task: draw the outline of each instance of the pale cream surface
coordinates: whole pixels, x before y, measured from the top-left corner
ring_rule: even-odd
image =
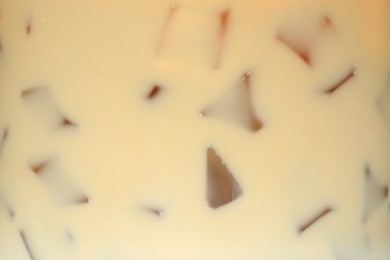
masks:
[[[149,0],[0,0],[0,259],[325,259],[390,259],[390,200],[388,194],[390,179],[390,3],[386,0],[212,0]],[[222,207],[210,208],[207,202],[207,147],[214,148],[241,187],[242,195]],[[310,46],[310,64],[301,59],[287,44],[277,39],[281,33]],[[298,228],[325,208],[332,210],[300,234]],[[257,131],[248,127],[248,108],[263,125]],[[34,173],[32,166],[47,159],[52,162],[42,175]],[[325,93],[352,70],[356,73],[331,94]],[[243,92],[244,73],[250,73],[249,99]],[[154,98],[146,99],[154,84],[162,89]],[[88,203],[72,203],[79,195],[88,197]],[[228,19],[223,27],[220,14],[228,10]],[[75,125],[60,126],[64,116]],[[39,91],[29,96],[24,91],[38,87]],[[331,25],[324,23],[324,17],[329,17]],[[148,209],[162,210],[157,215]]]

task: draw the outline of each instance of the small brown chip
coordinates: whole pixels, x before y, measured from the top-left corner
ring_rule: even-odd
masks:
[[[52,159],[48,159],[46,160],[41,162],[33,165],[31,166],[30,167],[30,168],[35,174],[39,176],[46,168],[52,161]]]
[[[303,224],[298,228],[298,234],[300,234],[304,232],[310,227],[322,218],[327,215],[334,210],[330,207],[325,207],[324,209],[315,215],[310,219]]]
[[[160,93],[162,89],[159,85],[154,85],[150,91],[147,96],[147,99],[151,99],[155,98],[159,93],[160,95]]]
[[[86,196],[83,194],[80,198],[76,199],[75,203],[78,204],[88,204],[90,203],[90,199]]]
[[[65,117],[63,117],[61,125],[63,127],[72,127],[76,126],[76,124],[72,122],[72,121]]]

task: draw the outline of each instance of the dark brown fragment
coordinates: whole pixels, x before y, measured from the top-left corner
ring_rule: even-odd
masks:
[[[37,164],[31,165],[30,168],[35,174],[39,176],[46,168],[52,161],[52,159],[48,159],[46,160],[41,162]]]
[[[333,211],[333,209],[329,207],[326,207],[312,218],[310,219],[298,228],[298,234],[302,234],[304,232],[310,227],[314,224],[319,220],[328,214]]]
[[[61,124],[62,127],[73,127],[77,125],[74,123],[69,119],[65,117],[63,117]]]
[[[325,91],[326,94],[331,95],[336,91],[339,89],[355,76],[356,72],[356,68],[354,66],[347,74],[346,76],[345,76],[339,81],[334,85],[326,90]]]
[[[207,150],[207,191],[206,198],[208,202],[209,207],[215,209],[225,205],[239,198],[243,193],[243,191],[237,181],[233,176],[228,168],[223,161],[218,155],[213,148],[209,147]]]
[[[147,96],[147,99],[151,99],[155,98],[159,93],[160,95],[160,93],[162,89],[159,85],[154,85],[150,91]]]
[[[25,234],[24,231],[20,230],[19,232],[24,245],[27,252],[29,256],[30,260],[34,260],[36,259],[33,254],[28,239],[27,239]]]

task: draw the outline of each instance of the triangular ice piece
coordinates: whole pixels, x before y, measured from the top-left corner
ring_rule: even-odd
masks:
[[[218,100],[209,106],[201,112],[201,116],[206,117],[212,117],[228,121],[242,127],[244,127],[250,131],[255,132],[262,128],[263,124],[256,116],[251,103],[250,82],[251,75],[247,73],[243,75],[243,76],[238,85],[231,89],[226,93]]]
[[[66,203],[77,204],[85,204],[89,203],[89,199],[81,190],[70,178],[66,173],[62,165],[56,159],[52,158],[48,158],[37,163],[30,164],[30,169],[36,174],[45,185],[54,198],[58,200]]]
[[[363,218],[363,222],[366,222],[375,210],[379,207],[381,203],[385,201],[388,195],[388,186],[380,183],[376,178],[372,175],[371,170],[368,166],[366,166],[365,171],[365,190]]]
[[[21,98],[39,120],[45,124],[50,127],[73,127],[77,125],[64,115],[58,104],[47,87],[35,87],[22,91],[20,95]]]

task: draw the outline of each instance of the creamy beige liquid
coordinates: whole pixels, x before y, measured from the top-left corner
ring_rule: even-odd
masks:
[[[135,1],[131,0],[0,0],[0,259],[222,259],[325,259],[390,259],[390,200],[388,194],[390,179],[390,3],[386,0],[176,0]]]

